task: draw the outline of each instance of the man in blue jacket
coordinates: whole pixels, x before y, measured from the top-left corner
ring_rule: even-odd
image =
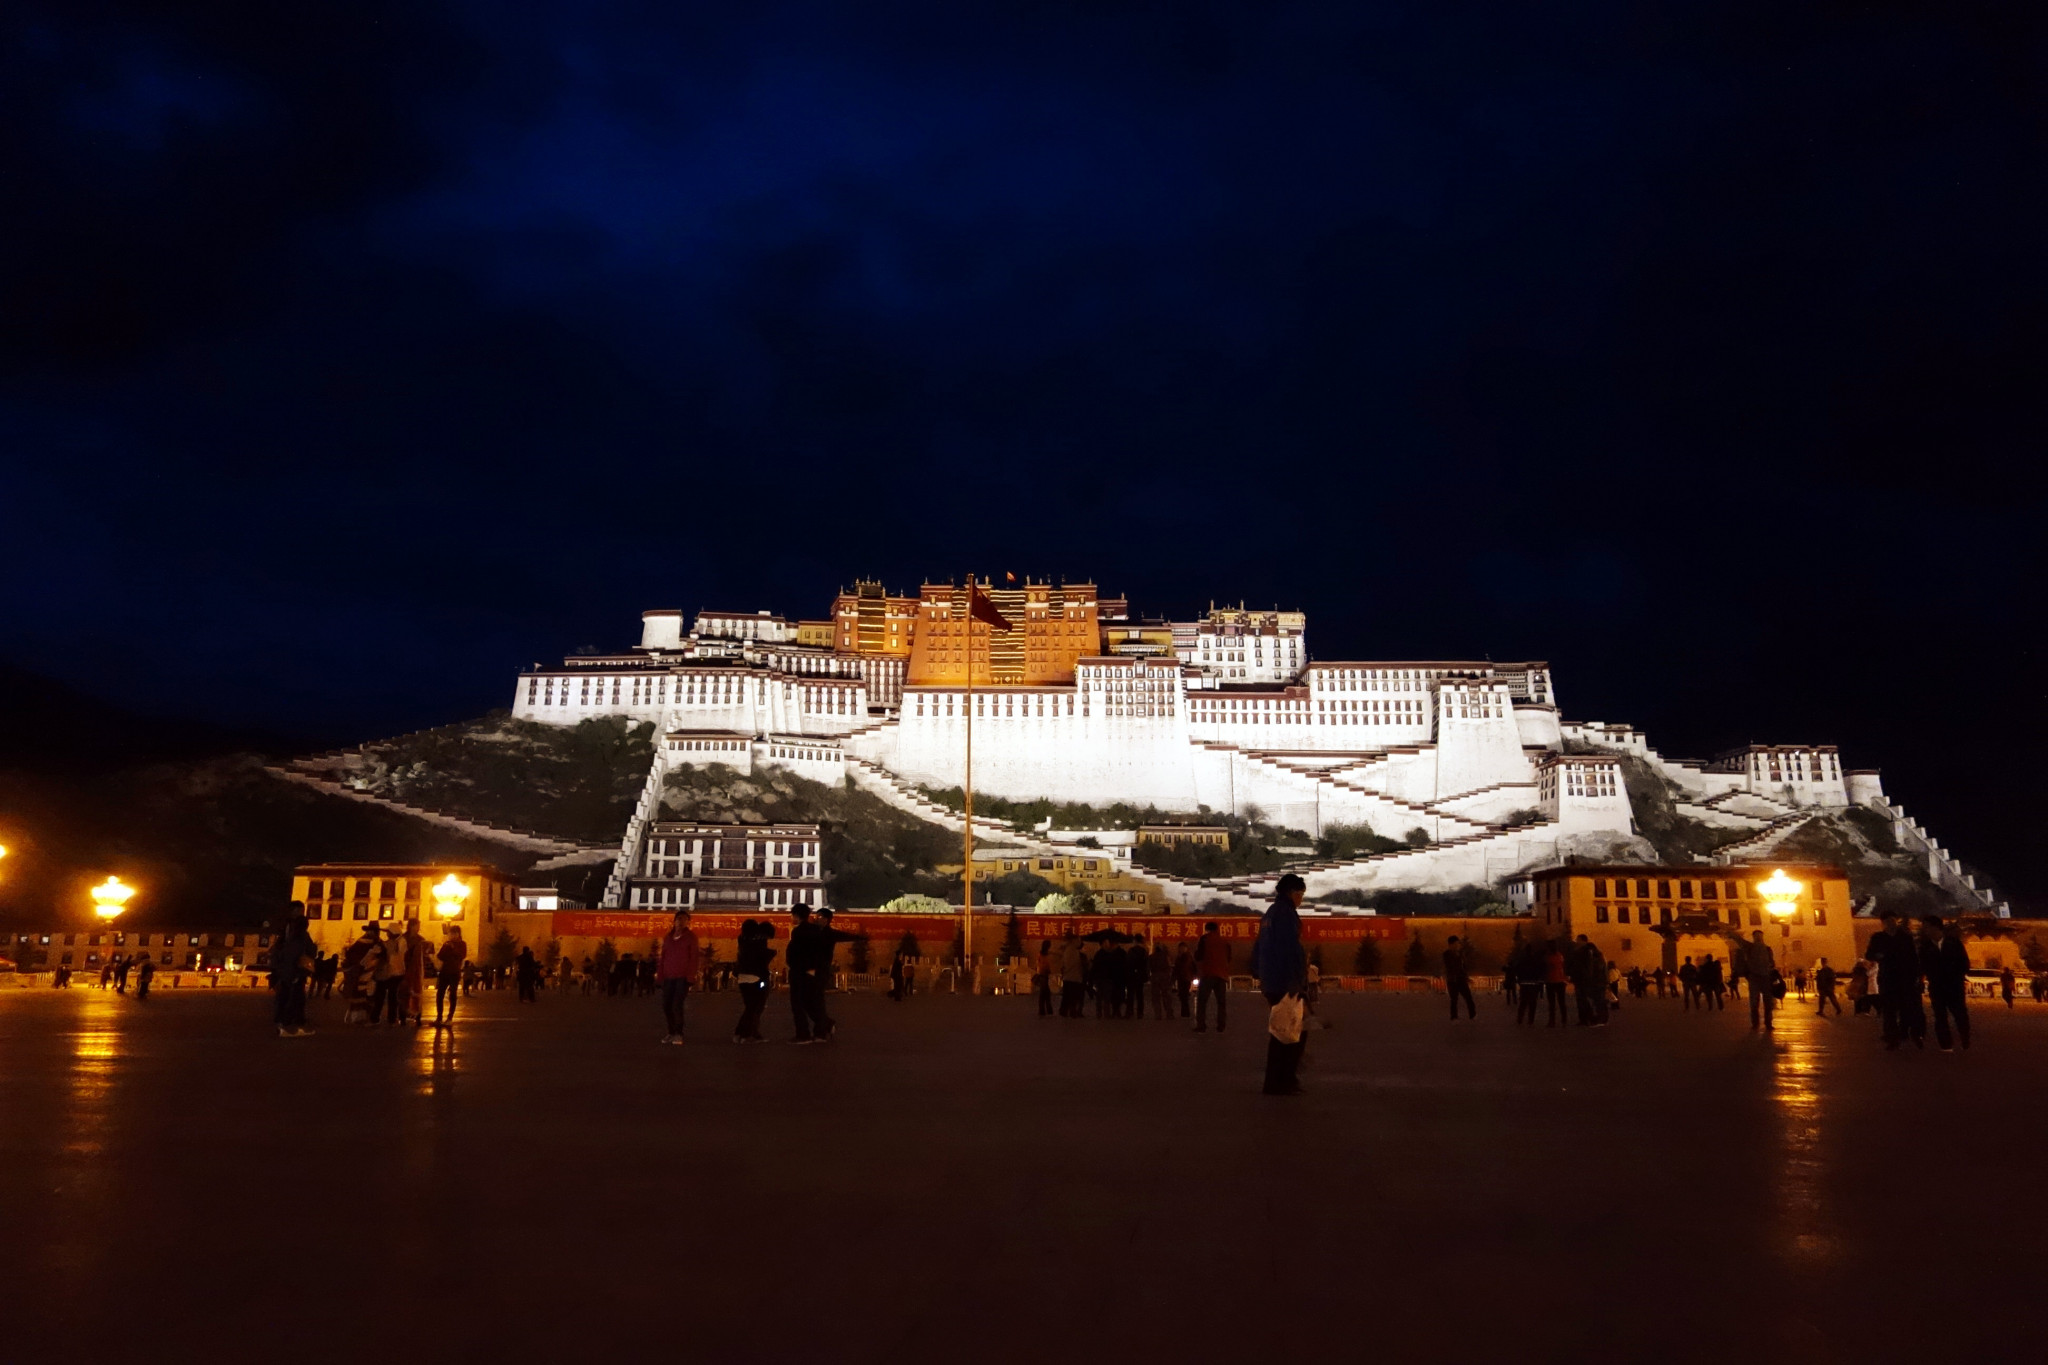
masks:
[[[1253,970],[1270,1005],[1277,1007],[1290,996],[1302,1001],[1306,993],[1307,967],[1298,908],[1305,895],[1305,882],[1297,875],[1289,873],[1280,879],[1273,903],[1264,914],[1253,952]],[[1302,1089],[1296,1075],[1305,1047],[1305,1031],[1292,1042],[1283,1042],[1269,1032],[1267,1063],[1263,1093],[1270,1095],[1297,1095]]]

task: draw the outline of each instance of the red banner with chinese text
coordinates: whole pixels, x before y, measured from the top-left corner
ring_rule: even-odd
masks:
[[[1258,936],[1258,916],[1074,915],[1018,914],[1019,933],[1028,951],[1047,939],[1057,941],[1071,933],[1081,938],[1106,929],[1168,943],[1197,940],[1212,918],[1227,941],[1251,943]],[[551,916],[554,937],[607,937],[624,941],[657,940],[666,934],[674,912],[558,911]],[[950,944],[961,926],[958,915],[859,913],[835,913],[833,924],[843,931],[893,943],[908,933],[922,943]],[[1408,934],[1404,919],[1388,917],[1322,917],[1302,916],[1303,940],[1312,943],[1356,942],[1364,939],[1404,940]],[[765,919],[777,926],[777,938],[785,937],[792,922],[787,913],[749,914],[696,912],[692,916],[693,931],[701,938],[736,939],[745,919]],[[975,915],[976,951],[993,950],[1006,934],[1008,915]]]

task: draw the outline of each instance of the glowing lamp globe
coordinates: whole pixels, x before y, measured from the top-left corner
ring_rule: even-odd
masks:
[[[111,921],[123,913],[129,899],[135,894],[135,890],[120,882],[118,878],[110,875],[105,882],[91,888],[90,894],[94,902],[95,914],[102,919]]]
[[[1774,918],[1780,920],[1788,919],[1796,913],[1796,900],[1804,888],[1802,883],[1787,876],[1783,869],[1776,869],[1770,878],[1758,884],[1758,891],[1764,900],[1766,911]]]
[[[430,889],[435,900],[435,915],[446,922],[462,916],[464,904],[469,894],[469,888],[452,873]]]

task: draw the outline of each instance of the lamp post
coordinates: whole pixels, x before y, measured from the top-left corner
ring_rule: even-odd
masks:
[[[1758,891],[1765,902],[1765,909],[1775,922],[1784,923],[1796,914],[1798,897],[1804,888],[1802,883],[1787,876],[1783,869],[1776,869],[1770,878],[1758,884]]]
[[[435,914],[442,922],[451,922],[461,917],[470,888],[451,872],[442,881],[431,888],[435,903]]]
[[[128,901],[135,893],[135,889],[127,886],[119,881],[118,877],[110,875],[104,883],[92,887],[90,891],[96,915],[103,920],[111,922],[123,913]]]

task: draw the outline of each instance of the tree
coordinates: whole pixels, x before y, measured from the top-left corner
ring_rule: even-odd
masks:
[[[2048,970],[2048,949],[2044,949],[2038,937],[2030,934],[2022,948],[2022,960],[2031,971],[2038,973]]]
[[[1355,953],[1353,966],[1356,974],[1366,976],[1378,976],[1382,971],[1381,952],[1378,941],[1370,936],[1360,939]]]
[[[1432,841],[1427,831],[1420,827],[1415,827],[1408,831],[1403,840],[1410,848],[1420,848],[1429,846]]]
[[[885,913],[951,914],[951,907],[945,900],[927,895],[912,893],[899,896],[885,903],[880,907]]]
[[[1054,893],[1041,898],[1034,908],[1037,914],[1068,914],[1072,912],[1072,904],[1069,896],[1063,893]]]
[[[1067,894],[1072,913],[1083,915],[1097,913],[1098,904],[1092,889],[1084,882],[1076,882]]]
[[[1404,960],[1403,971],[1410,975],[1422,974],[1427,969],[1427,957],[1419,933],[1411,938]]]
[[[618,959],[618,951],[613,941],[609,938],[603,938],[595,950],[593,958],[593,970],[595,975],[600,978],[609,976]]]
[[[547,943],[544,950],[544,962],[548,974],[553,975],[560,960],[562,952],[560,940],[551,938]]]
[[[1098,838],[1091,835],[1079,837],[1076,841],[1077,846],[1085,848],[1100,850],[1102,846]]]
[[[485,965],[493,969],[510,967],[517,957],[519,949],[519,942],[511,933],[509,929],[501,927],[487,949],[485,960]]]

